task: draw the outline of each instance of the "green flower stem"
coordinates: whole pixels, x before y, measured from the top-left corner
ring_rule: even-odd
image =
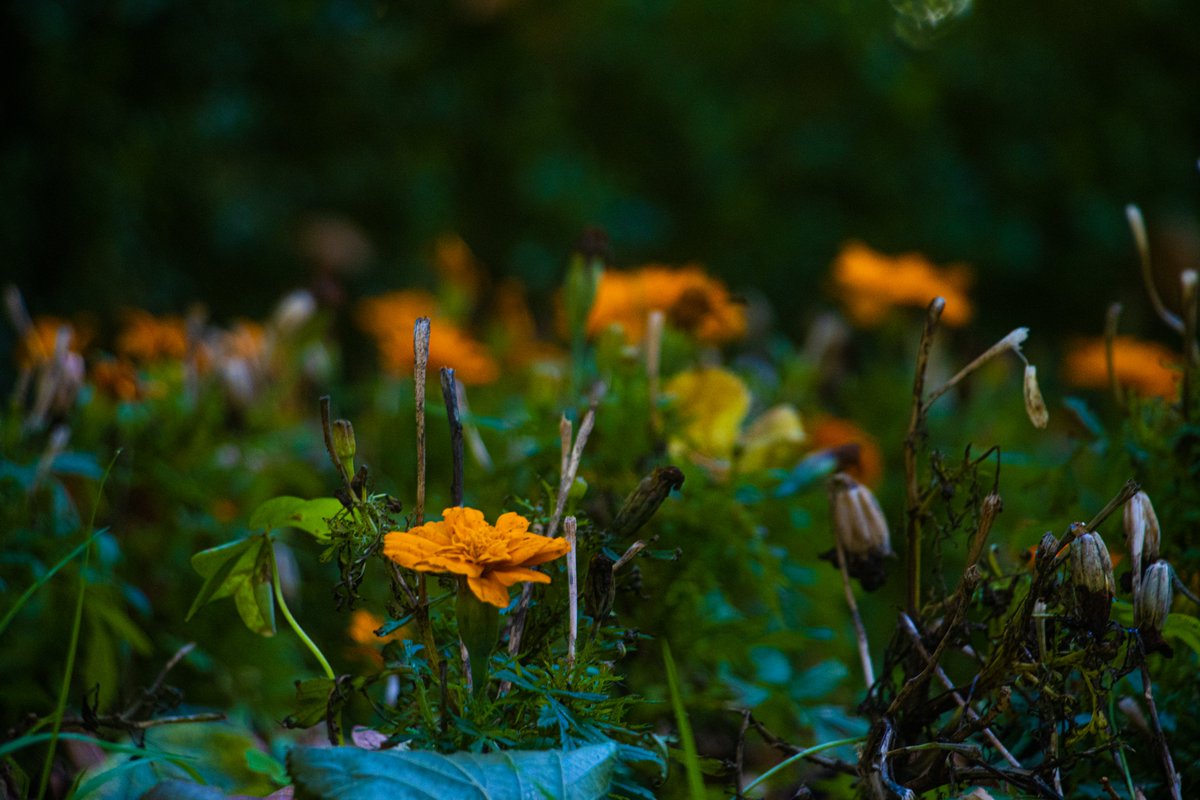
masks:
[[[479,697],[486,687],[490,657],[499,639],[499,610],[496,606],[478,599],[466,584],[466,579],[460,579],[458,591],[456,610],[459,634],[468,651],[470,671],[474,695]]]
[[[742,788],[742,793],[745,794],[777,773],[799,760],[839,746],[855,744],[864,741],[865,737],[852,737],[828,742],[799,751],[757,777],[754,781]]]
[[[53,718],[48,747],[39,781],[37,796],[38,800],[44,798],[48,785],[65,710],[76,658],[81,629],[83,608],[88,583],[87,576],[90,560],[91,545],[94,535],[95,520],[103,490],[113,466],[122,451],[118,449],[109,463],[102,477],[90,515],[79,573],[78,587],[71,634],[63,677]]]
[[[273,543],[267,542],[271,549],[272,563],[272,580],[274,593],[278,607],[292,629],[319,662],[326,676],[331,680],[336,680],[336,676],[329,663],[319,648],[305,632],[291,613],[287,605],[282,591]]]

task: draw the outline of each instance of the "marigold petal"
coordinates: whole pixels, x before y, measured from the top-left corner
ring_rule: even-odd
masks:
[[[505,536],[512,536],[527,533],[529,526],[529,520],[515,512],[507,512],[499,517],[496,523],[495,527],[498,532]]]
[[[410,529],[408,533],[418,536],[435,543],[440,546],[447,546],[452,544],[451,533],[451,528],[446,522],[440,521],[434,521]]]
[[[455,530],[466,528],[475,528],[487,525],[483,513],[479,510],[467,507],[450,507],[443,510],[443,518],[446,524]]]
[[[489,571],[488,575],[507,587],[519,582],[551,583],[550,575],[535,570],[519,567],[509,567],[507,568],[500,568]]]
[[[510,546],[510,556],[509,563],[515,566],[534,566],[554,560],[566,554],[570,549],[570,544],[563,538],[550,538],[533,534],[529,534]]]
[[[430,570],[417,566],[435,553],[441,548],[438,544],[420,536],[398,531],[394,531],[385,535],[383,551],[384,555],[402,566],[412,569]]]
[[[468,577],[468,586],[478,599],[491,604],[499,608],[505,608],[509,602],[508,588],[492,574],[476,577]]]
[[[466,560],[462,556],[452,552],[448,553],[440,552],[426,557],[421,561],[422,568],[434,568],[428,571],[441,571],[464,575],[471,577],[477,577],[483,573],[483,569],[479,564]]]

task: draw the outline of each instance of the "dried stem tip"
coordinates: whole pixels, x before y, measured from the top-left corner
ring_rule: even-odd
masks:
[[[354,458],[356,454],[356,440],[352,425],[348,420],[338,419],[331,422],[333,449],[350,475],[354,473]]]
[[[1087,532],[1079,536],[1071,545],[1071,575],[1080,616],[1086,625],[1095,632],[1101,631],[1108,625],[1115,588],[1111,558],[1099,533]]]

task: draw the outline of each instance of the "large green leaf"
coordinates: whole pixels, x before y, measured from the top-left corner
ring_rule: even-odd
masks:
[[[223,545],[197,553],[190,559],[195,570],[206,579],[186,617],[191,618],[199,608],[209,602],[233,595],[240,616],[249,629],[266,637],[275,634],[274,603],[272,592],[273,562],[272,544],[269,536],[263,534]]]
[[[330,536],[329,520],[343,511],[343,504],[335,498],[319,498],[310,500],[289,496],[280,496],[267,501],[260,505],[251,516],[250,523],[252,529],[268,531],[276,528],[291,527],[305,531],[322,541],[327,541]]]
[[[592,800],[607,797],[618,754],[617,744],[609,742],[569,751],[513,751],[480,755],[463,752],[447,755],[423,751],[369,751],[351,747],[325,748],[296,747],[288,754],[288,768],[294,782],[296,800],[390,800],[401,797],[417,800],[524,800],[541,797],[562,800]]]

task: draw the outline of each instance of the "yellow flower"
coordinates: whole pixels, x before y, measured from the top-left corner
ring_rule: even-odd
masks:
[[[736,374],[720,368],[701,368],[678,373],[665,385],[664,393],[674,397],[682,425],[681,435],[671,441],[671,450],[678,454],[695,453],[705,457],[727,461],[732,455],[744,419],[749,409],[751,398],[749,390]]]
[[[375,339],[385,369],[401,375],[411,374],[414,365],[413,324],[418,317],[424,316],[432,318],[428,373],[432,380],[442,366],[454,368],[458,379],[465,384],[489,383],[499,378],[499,367],[483,345],[452,324],[436,316],[437,304],[432,295],[419,291],[399,291],[360,301],[356,318],[358,327]]]
[[[1168,348],[1158,343],[1142,341],[1126,336],[1119,336],[1114,339],[1113,368],[1119,384],[1129,386],[1144,395],[1153,395],[1171,399],[1175,397],[1181,374],[1166,365],[1180,361],[1179,356]],[[1065,380],[1075,386],[1094,388],[1106,388],[1109,382],[1105,342],[1101,337],[1074,343],[1067,355],[1064,366]]]
[[[738,461],[740,469],[747,472],[776,467],[785,468],[793,466],[797,460],[806,438],[800,416],[796,409],[789,404],[779,404],[765,411],[748,426],[741,436],[741,450]]]
[[[405,532],[393,531],[384,537],[384,554],[402,566],[422,572],[449,573],[465,576],[470,589],[478,599],[503,609],[509,602],[508,587],[520,582],[550,583],[550,576],[530,568],[562,557],[570,548],[565,539],[540,536],[528,531],[529,520],[513,512],[502,514],[494,526],[487,523],[479,510],[463,507],[451,507],[443,510],[443,521],[427,523]]]
[[[655,310],[662,311],[671,324],[704,342],[719,343],[739,338],[746,333],[745,307],[732,298],[723,283],[708,276],[699,266],[689,265],[676,269],[661,265],[649,265],[633,272],[606,271],[602,274],[586,328],[589,335],[594,335],[615,324],[623,327],[627,342],[636,343],[644,337],[648,314]]]
[[[164,360],[181,360],[188,354],[188,338],[185,321],[180,316],[167,316],[157,317],[140,309],[126,312],[123,328],[117,339],[116,348],[119,354],[135,361],[148,362]]]
[[[972,304],[965,293],[972,279],[969,270],[959,264],[939,269],[919,254],[912,253],[891,257],[880,253],[860,242],[847,242],[834,262],[833,277],[835,292],[843,301],[852,320],[859,325],[872,326],[879,324],[893,306],[926,307],[935,296],[942,296],[946,303],[941,319],[946,325],[959,326],[966,324],[972,316]]]

